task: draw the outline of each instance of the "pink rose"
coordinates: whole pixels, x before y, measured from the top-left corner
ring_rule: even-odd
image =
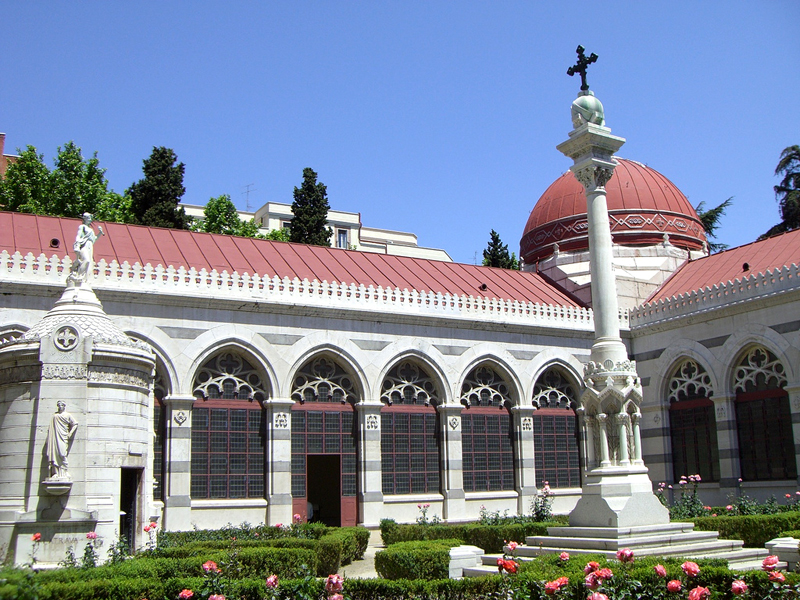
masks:
[[[768,555],[762,562],[762,569],[765,571],[772,571],[776,568],[779,561],[778,556],[774,555]]]
[[[599,563],[598,563],[594,561],[589,561],[586,565],[584,569],[584,573],[588,575],[588,574],[592,573],[600,568]]]
[[[748,588],[747,584],[742,580],[734,580],[731,585],[731,590],[734,595],[739,595],[743,594],[747,592]]]
[[[517,549],[519,545],[516,541],[511,541],[507,543],[507,547],[509,551],[509,552],[513,552]]]
[[[617,551],[616,556],[617,560],[623,563],[632,563],[634,559],[634,555],[633,551],[629,548],[624,548]]]
[[[225,596],[220,594],[211,594],[208,599],[209,600],[226,600]]]
[[[686,561],[681,566],[685,574],[690,577],[696,577],[700,571],[700,567],[694,562]]]
[[[664,566],[660,564],[658,564],[654,566],[655,573],[660,577],[664,578],[668,575]]]
[[[728,505],[725,507],[727,511],[733,511],[733,507],[732,505]]]
[[[184,589],[178,594],[179,599],[183,600],[187,600],[191,599],[194,595],[193,591],[189,589]]]
[[[325,584],[325,590],[330,594],[341,592],[343,588],[343,580],[341,576],[337,574],[332,574],[327,577]]]
[[[785,582],[785,578],[784,574],[780,571],[775,570],[769,572],[769,580],[773,582],[780,583]]]
[[[568,552],[562,552],[559,556],[560,560],[564,561],[568,561],[570,557]]]
[[[300,523],[302,520],[301,514],[297,513],[293,515],[293,521],[296,523]]]
[[[95,532],[91,531],[93,532],[89,532],[86,534],[86,538],[90,540],[94,540],[98,537],[97,536],[96,532]]]
[[[281,529],[283,526],[283,524],[281,523],[277,523],[275,526],[276,528]]]
[[[266,578],[266,587],[274,589],[278,587],[278,576],[274,574],[273,574]]]
[[[667,584],[667,590],[672,593],[677,593],[681,591],[682,583],[678,580],[670,580]]]
[[[342,595],[337,593],[338,594],[331,594],[328,598],[328,600],[344,600]]]
[[[588,589],[592,590],[596,590],[601,584],[601,580],[597,576],[595,571],[586,575],[585,580],[585,585]]]
[[[217,573],[221,572],[217,565],[214,561],[208,560],[202,566],[203,570],[207,573],[212,572],[217,572]]]
[[[689,600],[704,600],[710,596],[710,591],[708,588],[699,586],[692,589],[689,593]]]
[[[588,596],[587,600],[608,600],[608,597],[604,594],[598,592],[594,592]]]

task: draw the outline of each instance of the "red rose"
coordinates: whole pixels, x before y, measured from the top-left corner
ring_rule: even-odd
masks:
[[[191,599],[194,595],[193,591],[189,589],[184,589],[178,594],[179,599],[183,600],[187,600]]]
[[[780,571],[775,570],[769,572],[769,578],[771,582],[781,583],[785,582],[785,578],[784,574]]]
[[[710,591],[708,588],[699,586],[692,589],[689,593],[689,600],[703,600],[707,599],[710,595]]]
[[[655,573],[660,577],[664,578],[668,575],[664,566],[660,564],[658,564],[654,566]]]
[[[672,593],[676,593],[681,591],[682,583],[678,580],[672,580],[667,583],[667,590]]]
[[[32,535],[31,539],[33,542],[37,542],[41,541],[41,533],[37,532]]]
[[[604,580],[611,579],[613,576],[613,571],[609,568],[603,568],[595,572],[595,574],[599,579]]]

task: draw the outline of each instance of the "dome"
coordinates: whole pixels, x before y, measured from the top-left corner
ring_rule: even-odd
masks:
[[[685,249],[700,250],[706,241],[705,232],[696,212],[682,192],[668,179],[655,170],[635,161],[618,158],[618,165],[606,186],[608,207],[613,243],[626,246],[651,246],[662,242],[666,233],[672,245]],[[520,243],[520,255],[528,265],[552,254],[557,243],[561,252],[588,249],[586,202],[585,190],[569,170],[556,180],[542,195],[531,212]]]

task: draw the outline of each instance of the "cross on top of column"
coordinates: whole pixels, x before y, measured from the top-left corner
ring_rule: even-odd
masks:
[[[583,91],[589,91],[589,86],[586,81],[586,72],[588,65],[597,61],[598,57],[594,52],[588,57],[585,56],[585,48],[579,44],[576,50],[578,55],[578,59],[576,64],[568,68],[567,73],[570,77],[576,73],[580,74],[582,84],[580,89]]]

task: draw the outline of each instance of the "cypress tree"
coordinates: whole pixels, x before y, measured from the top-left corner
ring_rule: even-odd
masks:
[[[304,168],[303,173],[303,181],[300,188],[294,187],[294,198],[291,209],[294,216],[290,227],[290,241],[300,243],[330,247],[331,243],[332,229],[326,226],[328,212],[330,207],[327,198],[326,185],[317,182],[317,174],[312,168]]]

